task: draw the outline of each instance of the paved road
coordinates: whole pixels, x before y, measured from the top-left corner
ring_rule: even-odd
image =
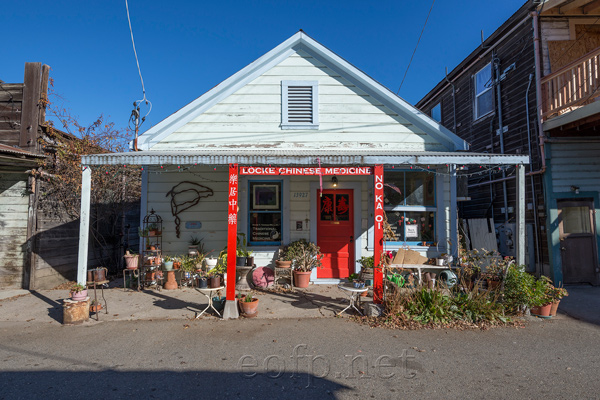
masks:
[[[317,398],[347,399],[448,398],[599,398],[600,326],[563,317],[548,321],[532,321],[524,328],[506,328],[483,331],[397,331],[360,326],[344,318],[289,319],[285,320],[110,321],[84,326],[60,326],[46,322],[0,322],[0,369],[0,399],[62,398],[163,398],[260,399],[277,398],[294,399]]]

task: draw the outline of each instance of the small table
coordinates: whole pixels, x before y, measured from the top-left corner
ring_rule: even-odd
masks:
[[[196,315],[195,319],[197,319],[201,316],[210,308],[211,308],[221,317],[222,317],[221,313],[213,307],[213,292],[220,291],[218,290],[223,290],[226,288],[223,286],[221,286],[217,288],[196,288],[197,292],[198,291],[206,297],[208,298],[208,306],[198,314]]]
[[[345,311],[350,308],[354,308],[360,315],[364,315],[355,305],[358,298],[358,303],[360,306],[360,294],[368,291],[368,287],[359,288],[355,288],[352,283],[338,283],[338,288],[345,292],[349,293],[349,297],[350,303],[348,306],[335,315],[339,315]]]
[[[442,266],[422,264],[392,264],[388,266],[391,269],[406,269],[417,270],[419,284],[422,284],[422,274],[423,270],[447,270],[451,268],[448,266]]]
[[[101,289],[101,295],[104,302],[104,306],[106,314],[108,314],[107,305],[106,298],[105,300],[104,293],[104,285],[109,283],[108,279],[101,281],[97,281],[87,282],[86,285],[89,289],[89,287],[93,287],[94,289],[94,303],[97,307],[99,304],[97,300],[97,286],[99,285]],[[100,310],[98,310],[94,313],[96,313],[96,320],[99,321],[99,316]]]

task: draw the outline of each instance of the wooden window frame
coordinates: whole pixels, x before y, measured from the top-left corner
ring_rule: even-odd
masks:
[[[399,212],[406,216],[406,213],[415,212],[423,212],[434,213],[433,217],[434,223],[432,228],[434,237],[434,241],[426,241],[426,246],[430,246],[437,242],[441,232],[438,232],[437,220],[439,212],[438,211],[437,180],[434,174],[433,181],[433,205],[406,205],[406,199],[403,200],[404,204],[392,205],[394,204],[384,205],[384,212]],[[423,241],[406,240],[406,233],[404,233],[404,241],[385,240],[385,246],[392,247],[405,245],[414,246],[422,246]],[[426,172],[424,171],[419,171],[400,169],[385,169],[383,174],[391,172],[400,173],[404,174],[404,185],[401,191],[406,194],[406,176],[416,172]],[[406,229],[404,225],[402,229]],[[384,175],[384,182],[386,181]]]
[[[480,69],[472,76],[474,85],[474,120],[476,121],[481,119],[493,113],[495,109],[494,104],[494,97],[492,91],[492,106],[490,110],[483,114],[479,115],[478,102],[479,97],[480,97],[486,93],[493,90],[493,84],[478,93],[477,80],[477,75],[481,73],[484,70],[489,67],[490,69],[490,78],[493,74],[491,61],[484,66]]]
[[[289,130],[294,129],[319,129],[318,95],[318,81],[290,81],[281,81],[282,93],[282,115],[281,128]],[[288,95],[290,87],[296,87],[299,86],[310,86],[312,89],[312,123],[302,122],[293,122],[289,121],[288,106]]]

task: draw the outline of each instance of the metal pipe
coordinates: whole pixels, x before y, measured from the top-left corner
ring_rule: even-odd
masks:
[[[537,203],[535,193],[535,188],[534,177],[530,175],[530,180],[532,197],[534,230],[535,240],[536,257],[535,270],[537,276],[539,271],[538,262],[541,266],[541,252],[539,242],[538,228],[537,211]],[[527,130],[528,148],[530,159],[529,161],[530,173],[533,168],[532,160],[530,119],[529,108],[529,92],[533,78],[533,74],[529,74],[529,80],[525,95],[525,102],[526,120]]]
[[[534,34],[534,56],[535,66],[536,88],[536,98],[537,108],[536,112],[538,125],[539,149],[540,149],[541,168],[537,171],[530,172],[530,175],[542,174],[546,171],[545,150],[545,142],[546,138],[543,130],[541,112],[542,114],[542,96],[541,89],[540,44],[539,46],[540,39],[539,35],[538,12],[530,12],[532,19]]]
[[[457,122],[456,121],[456,110],[455,89],[455,84],[451,82],[448,78],[447,68],[446,66],[445,75],[445,79],[452,87],[453,108],[453,133],[456,133]]]
[[[501,93],[500,70],[500,60],[494,52],[492,56],[492,61],[494,65],[495,75],[494,81],[496,88],[497,101],[498,123],[499,127],[497,135],[501,136],[500,137],[500,150],[501,154],[505,153],[503,134],[503,126],[502,103]],[[503,188],[503,192],[504,214],[505,218],[504,222],[507,223],[509,219],[508,212],[508,204],[507,191],[506,180],[502,181]],[[506,173],[504,169],[502,169],[502,175],[504,179],[506,177]]]

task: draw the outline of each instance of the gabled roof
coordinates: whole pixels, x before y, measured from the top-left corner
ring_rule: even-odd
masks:
[[[299,31],[281,44],[201,96],[140,135],[138,141],[138,147],[142,150],[147,150],[190,121],[287,58],[298,50],[303,50],[314,56],[374,98],[418,128],[438,141],[451,151],[458,150],[468,150],[466,142],[382,85],[307,35],[303,31]]]

